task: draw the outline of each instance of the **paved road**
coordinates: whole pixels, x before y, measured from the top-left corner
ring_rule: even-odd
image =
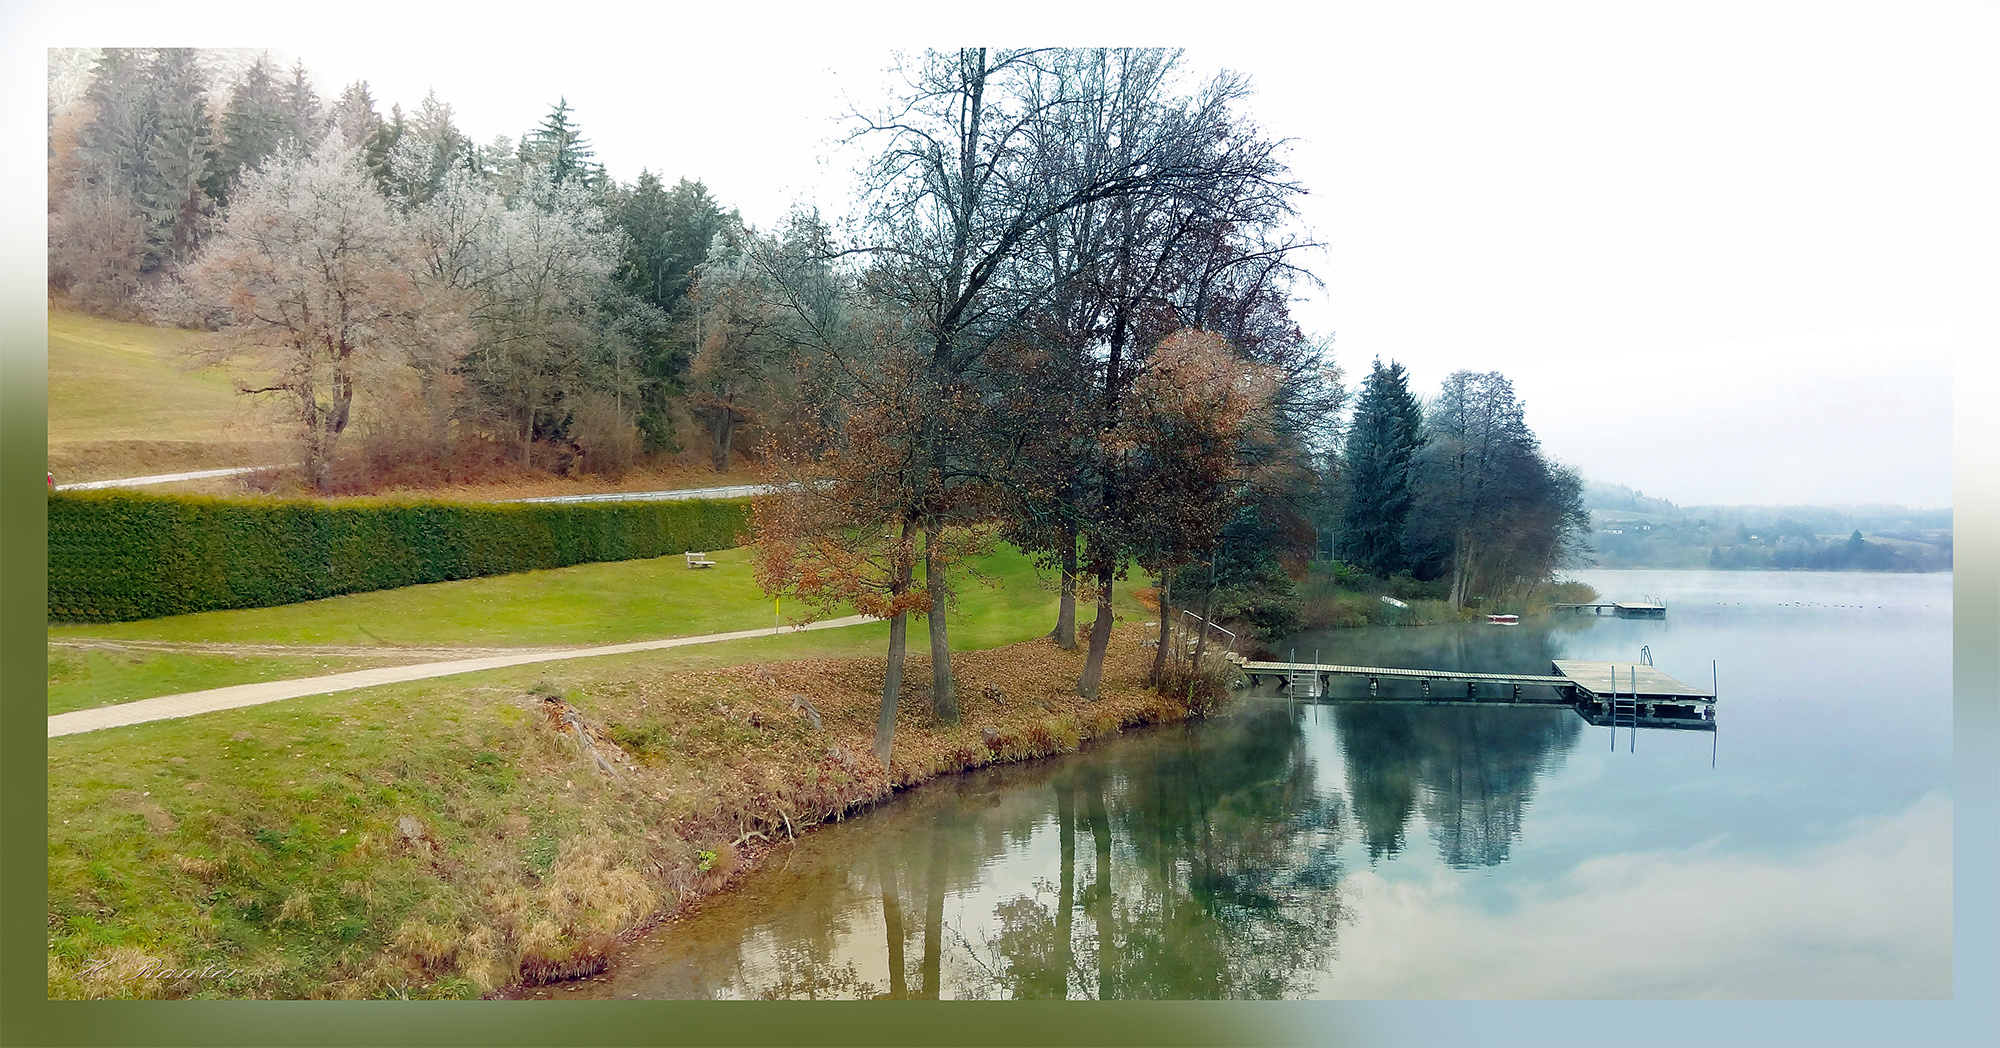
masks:
[[[774,628],[568,649],[544,650],[363,670],[308,678],[248,684],[151,698],[48,716],[48,738],[273,702],[285,699],[540,662],[627,653],[776,635],[782,631]],[[873,621],[859,615],[793,627],[789,632],[838,628]]]

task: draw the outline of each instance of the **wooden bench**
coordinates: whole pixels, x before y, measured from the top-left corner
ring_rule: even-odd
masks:
[[[711,559],[708,559],[705,552],[694,552],[690,551],[685,554],[687,561],[687,565],[689,569],[711,568],[717,563]]]

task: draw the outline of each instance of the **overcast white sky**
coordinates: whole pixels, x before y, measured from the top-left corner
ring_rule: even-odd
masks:
[[[1005,23],[931,18],[931,5],[843,9],[755,5],[694,18],[663,7],[638,18],[587,5],[415,8],[372,2],[275,11],[215,4],[105,5],[9,15],[51,44],[259,45],[302,59],[326,87],[365,77],[384,110],[434,90],[475,138],[520,134],[564,96],[613,176],[697,177],[753,222],[770,223],[796,198],[841,211],[843,178],[859,158],[836,147],[843,99],[879,99],[891,48],[1006,40],[1186,45],[1192,70],[1239,69],[1259,88],[1249,113],[1272,134],[1293,139],[1292,172],[1309,190],[1302,217],[1326,249],[1308,261],[1326,286],[1298,309],[1309,330],[1334,335],[1337,359],[1357,385],[1373,357],[1402,360],[1425,395],[1458,368],[1508,374],[1547,450],[1592,477],[1684,503],[1886,502],[1928,507],[1952,504],[1954,351],[1967,339],[1966,293],[1987,271],[1967,262],[1968,208],[1990,209],[1994,110],[1987,100],[1994,11],[1981,5],[1417,4],[1260,8],[1261,21],[1214,6],[1007,5]]]

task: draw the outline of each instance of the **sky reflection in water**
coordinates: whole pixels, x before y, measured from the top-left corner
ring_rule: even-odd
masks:
[[[1280,697],[1248,698],[1215,722],[1160,729],[1070,758],[960,777],[923,788],[864,818],[813,834],[729,896],[642,942],[602,980],[548,992],[556,997],[1587,998],[1943,998],[1951,993],[1950,576],[1596,571],[1577,573],[1611,598],[1664,597],[1671,607],[1663,622],[1574,615],[1526,625],[1346,631],[1294,639],[1301,657],[1356,664],[1546,672],[1550,658],[1635,662],[1644,644],[1662,670],[1692,684],[1719,680],[1720,732],[1608,732],[1565,710],[1292,703]]]

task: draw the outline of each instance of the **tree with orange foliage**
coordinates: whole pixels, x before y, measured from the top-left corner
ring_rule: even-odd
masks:
[[[942,613],[950,595],[944,585],[946,568],[976,548],[980,527],[945,527],[952,512],[935,501],[945,488],[933,474],[922,428],[942,411],[924,356],[896,340],[893,325],[878,325],[872,359],[845,359],[838,411],[804,414],[787,444],[765,444],[765,467],[776,492],[759,498],[753,508],[753,560],[757,579],[767,593],[791,595],[817,616],[847,607],[890,622],[888,656],[874,751],[887,769],[906,659],[908,617],[913,611],[931,618],[934,642],[942,640]],[[958,717],[949,692],[933,684],[933,710],[946,722]],[[925,565],[926,587],[916,586],[919,557]],[[933,673],[949,682],[949,665]]]
[[[1172,574],[1212,549],[1219,534],[1239,508],[1240,496],[1258,465],[1247,453],[1267,432],[1280,381],[1274,369],[1244,359],[1215,332],[1183,329],[1169,336],[1155,349],[1148,369],[1134,382],[1132,420],[1127,429],[1133,546],[1138,562],[1160,581],[1160,634],[1150,679],[1157,684],[1163,679],[1170,643]]]

